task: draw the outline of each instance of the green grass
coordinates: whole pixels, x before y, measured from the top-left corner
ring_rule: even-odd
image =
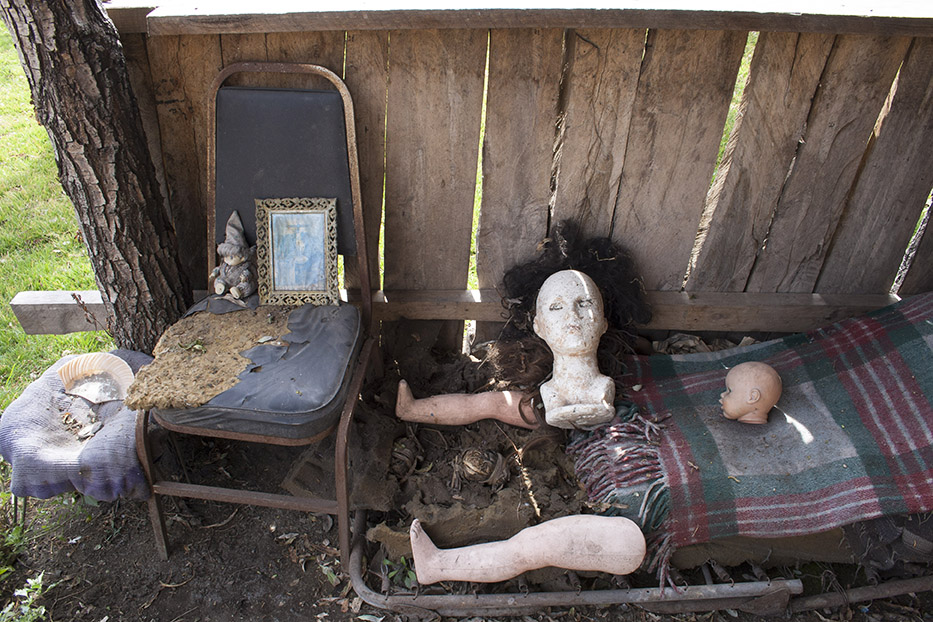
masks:
[[[37,123],[31,103],[29,89],[11,38],[5,29],[0,29],[0,273],[3,277],[0,281],[0,410],[19,395],[25,386],[65,353],[108,350],[114,346],[106,333],[79,333],[61,336],[45,335],[25,335],[8,304],[16,293],[25,290],[76,289],[97,289],[72,205],[62,191],[50,142],[44,129]]]
[[[717,170],[724,154],[727,143],[737,120],[742,97],[747,83],[751,62],[758,39],[759,32],[750,32],[747,38],[746,45],[738,73],[731,103],[724,128],[717,159]]]

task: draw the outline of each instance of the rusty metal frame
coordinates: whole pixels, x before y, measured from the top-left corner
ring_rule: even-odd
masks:
[[[351,96],[345,84],[337,74],[322,66],[310,64],[270,62],[243,62],[229,65],[218,74],[209,90],[208,99],[207,184],[206,197],[208,225],[208,272],[212,271],[215,266],[214,240],[216,224],[215,220],[216,144],[216,93],[230,77],[239,73],[260,73],[317,75],[327,80],[340,95],[343,102],[353,208],[354,231],[357,250],[356,254],[360,284],[360,300],[363,325],[369,335],[372,331],[372,292],[362,206],[354,110]]]
[[[600,606],[623,604],[636,604],[647,610],[663,613],[679,613],[731,608],[761,615],[776,615],[784,612],[792,595],[802,594],[803,588],[802,581],[795,579],[689,586],[677,591],[671,588],[643,588],[557,592],[504,593],[486,594],[382,594],[369,587],[365,580],[363,542],[358,538],[352,549],[348,570],[354,590],[361,599],[372,606],[408,615],[423,616],[429,613],[450,617],[473,616],[509,616],[529,614],[547,607]],[[364,532],[365,514],[359,510],[354,518],[354,534]]]
[[[311,74],[325,78],[340,94],[343,102],[353,207],[353,218],[360,291],[362,345],[356,361],[349,369],[352,373],[347,397],[336,425],[322,433],[304,439],[290,439],[264,435],[238,433],[167,424],[147,410],[137,416],[136,435],[137,452],[152,493],[148,502],[148,509],[153,528],[157,550],[163,560],[168,558],[169,548],[161,500],[162,496],[183,497],[337,515],[341,564],[349,566],[351,530],[349,512],[349,472],[348,438],[351,423],[366,374],[377,350],[373,332],[372,297],[360,186],[354,115],[351,97],[344,83],[336,74],[320,65],[258,62],[232,64],[219,73],[209,90],[209,127],[207,167],[208,189],[207,193],[209,249],[213,249],[215,218],[215,183],[216,94],[227,79],[238,73]],[[153,463],[149,431],[151,417],[171,431],[186,434],[270,444],[296,446],[314,443],[336,431],[335,464],[335,499],[305,497],[185,483],[161,479]],[[214,253],[209,251],[209,268],[214,268]]]
[[[347,566],[353,589],[364,602],[375,607],[421,618],[432,616],[468,617],[481,616],[511,616],[531,614],[548,607],[599,606],[630,604],[655,613],[672,614],[731,609],[762,616],[794,615],[809,610],[847,605],[852,603],[933,590],[933,576],[889,581],[875,585],[813,595],[803,595],[803,583],[797,579],[777,579],[762,581],[714,584],[706,572],[706,585],[687,586],[678,590],[661,587],[578,591],[574,592],[540,592],[477,594],[383,594],[372,589],[365,580],[364,541],[360,536],[365,530],[365,512],[359,510],[354,517],[353,532],[356,536]]]

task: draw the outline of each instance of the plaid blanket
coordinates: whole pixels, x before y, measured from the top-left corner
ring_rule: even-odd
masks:
[[[814,533],[879,516],[933,511],[933,293],[910,298],[884,309],[808,333],[713,353],[628,358],[628,384],[634,407],[624,405],[615,421],[590,433],[580,433],[569,446],[579,476],[593,502],[605,511],[639,518],[647,531],[654,530],[655,563],[663,570],[674,548],[727,536],[778,537]],[[746,425],[723,418],[718,402],[728,368],[745,361],[764,361],[781,374],[785,390],[767,425]],[[640,458],[625,464],[629,454]]]

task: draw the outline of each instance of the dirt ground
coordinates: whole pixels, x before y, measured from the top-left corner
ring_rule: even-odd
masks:
[[[289,621],[296,620],[403,620],[407,617],[373,608],[357,597],[339,560],[335,520],[326,516],[193,500],[165,499],[172,553],[166,562],[158,558],[145,503],[125,501],[89,506],[72,497],[42,502],[31,501],[26,521],[35,519],[39,503],[47,526],[30,543],[0,587],[3,603],[29,578],[44,572],[44,585],[53,585],[39,602],[47,608],[50,620],[140,620],[165,622],[247,620]],[[405,580],[408,573],[407,527],[414,515],[422,519],[442,547],[506,537],[537,520],[585,510],[585,502],[562,451],[562,439],[487,422],[459,429],[403,425],[393,417],[396,379],[418,371],[386,365],[383,380],[367,387],[359,414],[358,443],[350,458],[357,476],[353,503],[377,508],[367,514],[368,554],[375,561],[385,552],[390,562],[381,572],[378,560],[370,564],[367,584],[376,589],[387,585],[396,592],[411,591]],[[192,481],[225,483],[274,491],[284,488],[298,494],[313,488],[313,474],[325,464],[320,452],[187,437],[178,446]],[[755,620],[754,616],[734,611],[663,616],[624,606],[551,609],[521,619],[543,621],[554,620],[712,621]],[[799,615],[796,619],[819,622],[831,619],[878,622],[932,619],[928,594]],[[416,396],[451,390],[473,391],[487,382],[473,361],[433,362],[433,372],[412,383]],[[599,575],[583,576],[552,569],[533,573],[505,589],[568,590],[616,586]],[[499,455],[507,466],[480,478],[463,468],[463,456],[485,455],[494,467]],[[827,581],[827,567],[803,568],[801,573],[812,582]],[[180,476],[182,470],[167,444],[162,469]],[[654,585],[654,577],[635,575],[630,585]],[[455,588],[467,593],[480,587],[461,583]],[[481,521],[475,512],[492,507]],[[741,580],[741,569],[732,575]]]

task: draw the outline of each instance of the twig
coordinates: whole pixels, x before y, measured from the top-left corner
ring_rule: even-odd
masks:
[[[177,622],[187,615],[191,613],[196,611],[199,607],[194,607],[174,618],[171,622]]]
[[[94,314],[90,310],[79,294],[75,292],[71,292],[72,297],[85,314],[86,321],[93,326],[94,326],[95,330],[104,330],[111,332],[112,327],[109,320],[107,326],[101,325]]]
[[[443,433],[439,430],[431,428],[424,428],[423,431],[428,431],[432,432],[437,433],[441,440],[443,444],[444,450],[447,451],[450,449],[448,444],[445,438]]]
[[[233,512],[227,519],[221,522],[202,527],[202,529],[208,529],[222,527],[228,524],[234,517],[237,513],[239,508],[236,508]]]

